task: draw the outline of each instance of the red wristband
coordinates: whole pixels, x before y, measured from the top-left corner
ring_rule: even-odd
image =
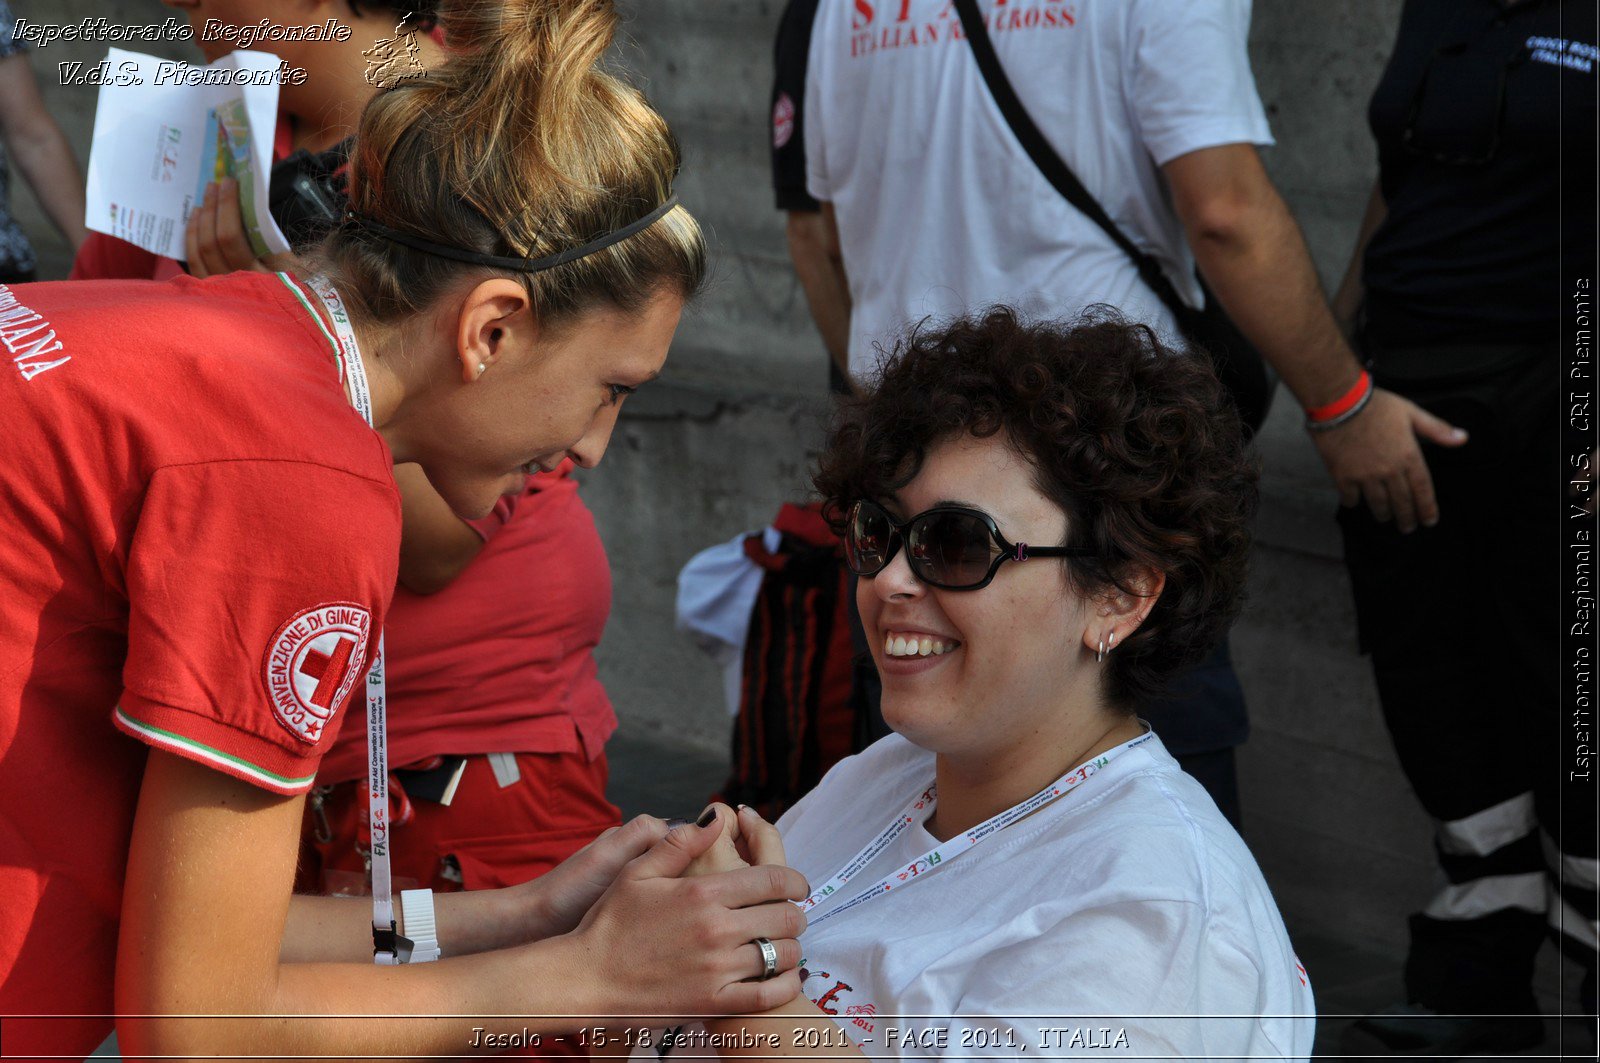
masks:
[[[1316,408],[1306,408],[1307,422],[1315,424],[1333,420],[1349,412],[1364,400],[1372,388],[1372,382],[1369,372],[1363,368],[1357,380],[1345,394],[1332,402]]]

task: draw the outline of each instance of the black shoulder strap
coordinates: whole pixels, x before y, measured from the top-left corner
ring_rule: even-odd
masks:
[[[964,32],[983,77],[1004,118],[1030,158],[1049,183],[1074,207],[1097,224],[1134,264],[1141,278],[1181,322],[1192,311],[1181,298],[1155,258],[1137,247],[1119,228],[1050,145],[1024,107],[999,61],[975,0],[954,0]]]

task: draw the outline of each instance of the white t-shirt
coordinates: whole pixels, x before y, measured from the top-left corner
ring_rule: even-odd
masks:
[[[1178,337],[1171,316],[1107,235],[1067,203],[1042,176],[1011,132],[983,80],[949,0],[823,0],[813,25],[803,110],[808,190],[835,207],[852,302],[850,361],[853,376],[868,377],[903,326],[928,316],[945,317],[1000,301],[1037,316],[1065,317],[1093,303],[1106,303],[1156,327],[1170,343]],[[1201,304],[1190,255],[1158,167],[1194,150],[1234,143],[1271,144],[1272,140],[1247,59],[1250,0],[981,0],[999,59],[1035,124],[1123,232],[1159,260],[1185,300]]]
[[[924,874],[829,920],[826,912],[939,844],[918,822],[835,896],[811,911],[813,926],[802,936],[804,993],[830,1014],[869,1056],[1066,1056],[1305,1059],[1311,1053],[1314,1029],[1313,995],[1263,877],[1245,845],[1205,793],[1153,738],[1119,753],[1071,793]],[[893,734],[839,765],[779,822],[790,861],[816,889],[853,857],[934,777],[934,756]]]

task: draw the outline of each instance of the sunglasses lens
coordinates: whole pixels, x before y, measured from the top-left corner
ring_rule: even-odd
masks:
[[[886,565],[894,529],[886,513],[874,504],[860,501],[852,510],[846,530],[845,549],[847,565],[854,574],[862,576],[874,575]]]
[[[917,574],[929,583],[949,588],[971,587],[981,583],[987,577],[995,549],[989,527],[974,514],[952,511],[935,511],[922,515],[909,531],[909,560]]]

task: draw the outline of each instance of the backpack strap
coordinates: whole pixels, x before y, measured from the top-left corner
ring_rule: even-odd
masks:
[[[964,33],[985,82],[1009,127],[1039,171],[1064,199],[1098,226],[1133,263],[1143,281],[1172,313],[1181,325],[1193,315],[1194,309],[1184,302],[1156,259],[1135,245],[1114,222],[1048,142],[1023,105],[999,60],[976,0],[954,0]]]

